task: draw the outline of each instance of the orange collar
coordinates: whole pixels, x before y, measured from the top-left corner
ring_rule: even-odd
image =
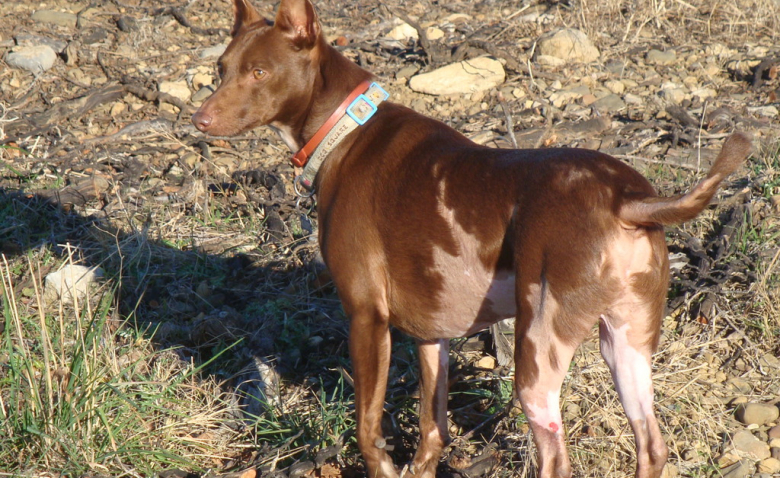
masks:
[[[312,154],[330,131],[344,114],[351,103],[359,96],[368,90],[372,81],[366,80],[359,84],[331,115],[328,119],[318,130],[312,138],[308,141],[306,145],[293,155],[291,161],[295,166],[300,167],[305,166]]]

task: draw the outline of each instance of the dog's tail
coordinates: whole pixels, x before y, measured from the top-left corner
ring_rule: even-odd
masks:
[[[638,225],[660,224],[664,225],[680,223],[694,218],[706,207],[718,189],[720,183],[743,163],[750,153],[752,148],[752,141],[748,135],[738,131],[727,138],[707,177],[686,194],[672,197],[650,197],[625,203],[620,207],[619,218],[629,224]]]

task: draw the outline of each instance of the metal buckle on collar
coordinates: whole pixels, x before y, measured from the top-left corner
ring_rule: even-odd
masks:
[[[294,178],[293,185],[295,194],[301,198],[308,198],[314,195],[314,188],[312,184],[303,178],[303,175],[299,175]]]

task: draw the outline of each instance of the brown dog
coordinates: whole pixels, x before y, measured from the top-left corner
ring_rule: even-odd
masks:
[[[601,352],[612,373],[621,400],[635,434],[638,478],[659,478],[668,453],[654,414],[650,359],[658,343],[669,273],[663,226],[692,219],[708,204],[722,180],[743,162],[752,146],[744,134],[731,135],[707,177],[686,195],[672,198],[658,198],[648,181],[624,163],[598,152],[578,149],[505,150],[480,147],[446,125],[386,101],[383,89],[370,83],[373,77],[327,44],[309,0],[282,0],[275,22],[268,22],[245,0],[234,0],[233,39],[218,63],[222,84],[191,119],[199,130],[217,135],[234,135],[263,124],[273,126],[294,152],[294,163],[307,166],[297,185],[317,190],[320,246],[350,321],[350,350],[354,368],[358,443],[371,476],[394,477],[398,474],[384,447],[381,421],[390,355],[390,324],[418,339],[421,365],[420,444],[409,470],[416,475],[434,477],[443,447],[447,441],[447,397],[448,339],[473,334],[502,319],[516,316],[516,393],[531,424],[538,451],[541,478],[571,476],[559,406],[560,386],[576,348],[599,320]]]

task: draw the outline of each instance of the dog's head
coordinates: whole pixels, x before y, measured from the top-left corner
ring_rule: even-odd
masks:
[[[218,136],[233,136],[262,125],[294,126],[303,116],[310,106],[317,74],[316,62],[325,44],[321,34],[321,28],[312,4],[307,0],[282,0],[274,22],[267,20],[246,0],[233,0],[234,24],[231,32],[232,40],[218,62],[220,85],[192,117],[192,122],[199,130]]]

